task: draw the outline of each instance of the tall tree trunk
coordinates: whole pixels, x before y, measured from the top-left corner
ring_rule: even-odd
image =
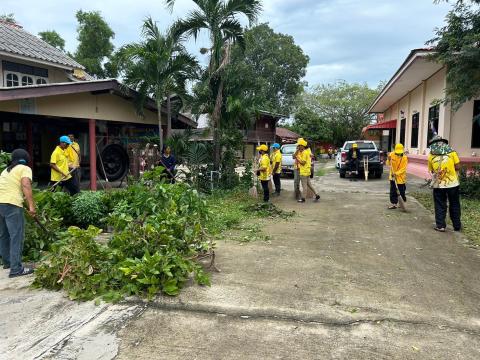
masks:
[[[162,151],[163,147],[163,137],[162,120],[161,101],[157,100],[157,105],[158,121],[159,137],[159,141],[160,151]],[[158,100],[158,97],[157,98]]]
[[[214,147],[214,170],[218,171],[220,167],[221,153],[220,135],[219,131],[220,129],[221,115],[221,111],[223,100],[223,94],[224,82],[222,78],[220,78],[220,82],[217,94],[215,106],[213,114],[214,136],[213,135]]]
[[[165,135],[166,140],[167,139],[171,136],[172,128],[172,116],[171,101],[171,97],[169,93],[167,96],[167,131]]]

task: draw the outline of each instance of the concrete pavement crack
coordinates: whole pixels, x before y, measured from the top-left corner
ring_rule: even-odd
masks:
[[[303,324],[312,324],[330,327],[350,327],[363,324],[370,324],[375,325],[383,323],[392,323],[401,325],[424,326],[435,328],[442,330],[447,330],[464,333],[475,336],[480,337],[480,329],[462,326],[452,322],[445,322],[443,323],[418,320],[404,319],[400,319],[389,317],[367,318],[343,320],[327,319],[317,315],[305,316],[290,314],[284,314],[266,311],[262,312],[254,310],[237,309],[231,308],[225,311],[227,309],[217,309],[211,306],[199,305],[200,304],[188,305],[184,303],[171,304],[155,302],[150,302],[147,307],[159,310],[164,310],[168,312],[182,312],[229,317],[234,319],[253,320],[266,320],[298,323]],[[129,300],[128,303],[135,304],[145,303],[140,300]]]

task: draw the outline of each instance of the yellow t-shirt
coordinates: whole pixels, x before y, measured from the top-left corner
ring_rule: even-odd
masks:
[[[459,186],[459,181],[457,173],[455,169],[455,165],[459,164],[460,160],[456,152],[452,152],[446,155],[434,155],[430,154],[428,161],[428,168],[430,172],[434,175],[433,188],[451,188]]]
[[[79,158],[80,151],[80,147],[78,143],[74,142],[65,150],[65,151],[69,160],[69,166],[73,168],[78,168],[80,165],[80,156]]]
[[[276,174],[280,174],[282,170],[281,163],[282,165],[282,155],[280,150],[275,150],[271,156],[271,168],[272,173],[277,163],[279,164]]]
[[[298,164],[299,169],[300,173],[300,176],[310,176],[311,174],[311,151],[307,150],[298,153],[297,158],[300,160],[306,162],[303,166],[299,161]]]
[[[269,180],[271,168],[270,170],[270,160],[268,154],[264,154],[260,157],[259,162],[259,169],[263,169],[265,170],[260,170],[260,173],[259,180],[264,181],[265,181]]]
[[[0,203],[5,204],[9,204],[20,207],[23,207],[23,194],[21,182],[22,179],[25,178],[32,180],[32,169],[25,165],[17,165],[9,172],[5,169],[0,176]]]
[[[299,169],[299,167],[300,167],[298,162],[296,158],[294,161],[294,169]],[[307,148],[303,151],[306,153],[308,153],[309,158],[311,159],[311,152],[310,148]]]
[[[67,177],[63,178],[62,174],[51,168],[51,181],[57,182],[63,180],[67,180],[71,178],[71,176],[69,173],[69,165],[68,167],[69,162],[68,155],[66,150],[62,150],[58,145],[51,155],[50,164],[56,164],[59,169],[65,174],[69,174]]]
[[[389,180],[394,180],[394,173],[396,176],[397,184],[406,184],[407,176],[407,171],[406,173],[408,163],[408,159],[406,155],[399,156],[392,152],[390,156],[389,160],[387,160],[387,166],[390,166]]]

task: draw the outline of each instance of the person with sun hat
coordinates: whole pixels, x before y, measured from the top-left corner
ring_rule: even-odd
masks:
[[[256,148],[260,155],[259,161],[258,162],[258,166],[257,175],[261,183],[263,191],[263,201],[268,203],[269,199],[269,195],[270,191],[269,190],[270,174],[271,168],[270,159],[268,155],[268,145],[262,144]]]

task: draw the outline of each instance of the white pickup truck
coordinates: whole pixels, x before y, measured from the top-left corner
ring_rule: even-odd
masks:
[[[341,178],[345,178],[347,170],[347,166],[346,162],[349,150],[350,150],[355,142],[358,146],[362,158],[366,156],[368,157],[368,163],[369,177],[378,179],[382,177],[383,172],[384,160],[383,152],[378,149],[374,141],[362,140],[356,141],[346,141],[336,158],[337,166]],[[363,161],[359,161],[359,172],[363,173],[364,170]]]

